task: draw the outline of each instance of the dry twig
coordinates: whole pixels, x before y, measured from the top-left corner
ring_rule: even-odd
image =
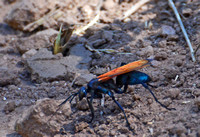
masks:
[[[196,60],[194,55],[194,51],[192,47],[191,43],[186,31],[181,19],[179,14],[175,6],[173,1],[172,0],[168,0],[169,5],[173,10],[177,19],[183,33],[186,41],[190,49],[192,59],[195,63]]]
[[[139,0],[136,4],[131,7],[131,9],[130,9],[124,13],[124,14],[121,20],[123,20],[127,18],[129,16],[135,12],[141,7],[145,4],[151,0]]]

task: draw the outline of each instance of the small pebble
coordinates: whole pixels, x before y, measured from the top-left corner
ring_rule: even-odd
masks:
[[[178,66],[178,67],[182,66],[183,62],[181,59],[177,59],[174,61],[174,65]]]
[[[14,101],[7,103],[4,108],[4,112],[7,114],[15,110],[16,106],[16,105]]]
[[[81,131],[89,126],[87,122],[79,122],[81,123],[77,123],[75,126],[75,132],[77,132]]]
[[[8,99],[5,97],[3,97],[3,101],[6,101]]]
[[[158,46],[161,48],[166,48],[167,44],[167,41],[166,40],[162,40],[158,42]]]
[[[88,104],[86,99],[83,99],[78,103],[77,108],[80,110],[88,110],[89,108]]]
[[[167,59],[168,56],[166,52],[158,52],[155,56],[155,60],[159,60],[158,61]]]
[[[162,25],[162,34],[163,36],[168,35],[175,35],[176,34],[175,29],[174,29],[170,26],[166,25]]]
[[[182,13],[184,17],[188,17],[193,13],[192,9],[188,8],[184,8],[182,11]]]
[[[180,93],[180,89],[176,88],[172,88],[168,90],[168,94],[170,98],[174,99],[178,97]]]

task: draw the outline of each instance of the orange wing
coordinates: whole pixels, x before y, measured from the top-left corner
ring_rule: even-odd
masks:
[[[124,74],[130,72],[134,70],[141,69],[141,68],[149,66],[149,63],[153,60],[151,59],[143,59],[145,60],[140,60],[133,62],[130,63],[120,67],[112,70],[97,77],[99,80],[100,81],[106,81],[110,79],[119,75]]]

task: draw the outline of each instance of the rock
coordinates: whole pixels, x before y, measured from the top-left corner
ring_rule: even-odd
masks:
[[[5,113],[7,114],[15,110],[16,106],[15,101],[10,101],[12,102],[9,102],[5,105],[4,110]]]
[[[95,75],[91,74],[82,74],[76,78],[76,80],[75,84],[78,85],[82,86],[82,85],[86,84],[92,79],[96,77]]]
[[[175,99],[179,96],[180,92],[180,89],[176,88],[172,88],[168,90],[168,95],[171,99]]]
[[[141,48],[142,50],[138,52],[137,53],[138,56],[141,56],[146,58],[151,56],[154,55],[154,51],[152,46],[148,46],[144,48]]]
[[[21,1],[14,5],[14,6],[8,15],[4,18],[5,22],[9,24],[11,26],[16,29],[23,30],[26,25],[33,22],[34,21],[38,20],[41,17],[47,12],[51,9],[55,8],[55,7],[57,3],[56,1],[46,0],[28,0],[30,1],[25,0],[21,0]]]
[[[74,62],[74,66],[75,65],[80,69],[88,69],[89,65],[88,67],[89,62],[93,59],[90,57],[92,54],[89,50],[86,50],[84,46],[82,45],[84,44],[78,44],[74,46],[70,49],[69,54],[69,56],[73,56],[74,57],[75,55],[75,58],[80,58],[77,60],[81,59],[80,60],[79,62]]]
[[[178,41],[179,40],[179,36],[177,35],[168,35],[167,38],[168,41]]]
[[[200,95],[200,83],[199,83],[196,85],[197,89],[195,90],[194,91],[194,96],[195,96],[199,97]],[[200,80],[198,81],[197,82],[200,82]]]
[[[179,75],[180,71],[174,68],[169,68],[171,69],[167,69],[165,74],[163,75],[168,79],[175,79],[176,75]]]
[[[57,133],[58,133],[63,123],[63,121],[66,121],[66,117],[69,117],[71,113],[71,108],[69,104],[70,103],[66,103],[63,107],[62,110],[64,109],[65,111],[61,111],[64,113],[55,114],[52,118],[52,113],[53,115],[56,111],[57,107],[60,103],[59,101],[59,103],[54,100],[48,99],[44,99],[37,101],[35,105],[27,109],[22,113],[21,117],[17,120],[15,124],[15,128],[16,132],[23,136],[32,137],[53,136]]]
[[[0,35],[0,47],[4,47],[7,46],[6,37],[7,36]]]
[[[113,40],[113,32],[111,31],[104,30],[102,34],[102,38],[109,42],[112,42]]]
[[[32,49],[28,51],[23,54],[22,57],[24,59],[30,58],[32,56],[37,53],[37,50],[33,49]]]
[[[127,45],[126,44],[123,48],[123,51],[126,52],[131,53],[131,47]]]
[[[91,45],[95,48],[99,48],[100,47],[107,42],[106,39],[98,39],[96,40],[92,42],[91,41]]]
[[[0,86],[5,86],[13,84],[16,85],[20,83],[20,80],[18,78],[18,72],[13,70],[9,70],[4,68],[0,68]]]
[[[109,131],[105,130],[101,130],[97,131],[97,133],[98,134],[103,137],[104,135],[104,137],[109,135]]]
[[[154,59],[159,61],[167,59],[168,55],[166,52],[160,51],[162,52],[157,52],[154,58]]]
[[[168,19],[171,15],[171,13],[167,10],[163,10],[158,13],[159,14],[158,19],[160,20],[164,20]]]
[[[193,14],[193,10],[189,8],[183,8],[182,11],[182,13],[184,17],[188,17]]]
[[[132,98],[134,101],[141,100],[141,97],[139,95],[135,94],[133,94],[132,97]],[[132,90],[134,88],[128,88],[131,89],[130,92],[133,93],[134,93],[134,90]]]
[[[75,126],[75,132],[78,132],[83,130],[83,129],[88,127],[89,126],[88,123],[84,122],[80,122],[82,123],[77,123]]]
[[[93,10],[91,6],[86,4],[85,6],[84,4],[84,6],[80,8],[80,10],[85,17],[87,18],[91,18],[92,14],[93,14]]]
[[[123,126],[119,126],[118,129],[118,131],[122,133],[123,134],[125,134],[129,132],[129,129],[127,127]]]
[[[33,56],[27,60],[27,64],[31,72],[31,79],[34,81],[40,82],[43,81],[47,81],[58,80],[59,78],[68,79],[69,81],[70,77],[66,77],[67,75],[66,67],[60,63],[62,62],[58,61],[61,59],[57,56],[52,55],[52,52],[47,50],[48,49],[41,49]]]
[[[176,125],[172,125],[169,127],[168,128],[169,133],[173,135],[178,135],[179,136],[184,133],[187,133],[187,130],[182,124],[178,123],[180,124],[177,123]]]
[[[110,132],[111,137],[112,136],[116,135],[116,132],[113,128]]]
[[[128,21],[130,22],[125,23],[123,27],[123,30],[132,30],[138,27],[139,24],[137,22],[133,21]]]
[[[102,39],[102,31],[97,31],[96,33],[92,32],[95,33],[89,37],[88,40],[90,42],[92,42],[99,39]]]
[[[64,57],[59,56],[59,54],[55,55],[53,55],[51,51],[49,51],[46,49],[41,49],[34,55],[31,58],[27,59],[27,64],[29,69],[31,73],[31,79],[39,83],[43,81],[48,81],[63,80],[72,81],[75,77],[76,73],[84,74],[88,74],[88,65],[91,60],[90,56],[91,52],[86,51],[86,49],[81,45],[74,45],[76,46],[72,47],[69,53],[71,55]]]
[[[196,68],[197,73],[200,73],[200,67],[198,68]]]
[[[142,47],[145,47],[143,48],[150,46],[151,46],[152,42],[149,40],[142,40]]]
[[[32,49],[35,49],[46,48],[52,45],[53,45],[50,41],[50,37],[52,37],[52,36],[57,34],[58,32],[52,29],[48,29],[48,30],[41,31],[29,37],[21,38],[18,39],[15,45],[16,45],[16,47],[21,54],[23,54],[28,51]]]
[[[89,108],[88,104],[86,99],[85,98],[83,99],[78,103],[77,108],[80,110],[88,110]]]
[[[182,66],[183,62],[181,59],[177,59],[174,61],[174,65],[178,66],[178,67]]]
[[[102,67],[99,67],[97,68],[93,70],[92,69],[92,73],[96,75],[100,75],[107,72],[107,69]]]
[[[54,88],[50,88],[47,92],[47,94],[49,98],[53,98],[57,96],[58,92],[55,88],[54,86]]]
[[[162,34],[163,36],[170,35],[175,35],[176,33],[174,29],[170,26],[166,25],[162,25]]]
[[[15,35],[19,33],[7,24],[5,23],[1,23],[0,26],[0,34],[6,37],[9,37],[9,35],[13,37],[13,35]],[[1,2],[0,4],[1,6]]]
[[[103,2],[103,8],[107,10],[110,10],[116,6],[114,1],[112,0],[105,0],[107,1]]]
[[[166,40],[162,40],[158,42],[158,46],[161,48],[165,48],[167,45],[167,41]]]

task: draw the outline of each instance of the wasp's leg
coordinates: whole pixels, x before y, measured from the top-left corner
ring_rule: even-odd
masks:
[[[126,90],[127,92],[128,86],[131,80],[131,76],[129,74],[126,80],[124,85],[124,89],[123,91],[125,94]]]
[[[117,102],[112,92],[109,92],[108,94],[118,106],[120,108],[124,115],[127,125],[130,130],[132,130],[130,126],[130,122],[129,124],[127,117],[123,108],[119,103],[118,100]]]
[[[93,121],[94,117],[94,109],[92,104],[93,100],[93,96],[89,97],[87,97],[87,101],[91,112],[92,118],[89,122],[90,123]]]
[[[121,76],[117,76],[116,81],[116,85],[121,88],[124,86],[124,88],[122,92],[120,93],[125,93],[127,91],[129,83],[130,83],[131,77],[128,75],[119,75]],[[120,94],[119,92],[118,94]]]
[[[147,84],[143,83],[142,84],[145,88],[149,90],[152,95],[157,103],[158,103],[163,107],[166,109],[171,111],[172,110],[177,110],[174,108],[169,108],[160,102],[158,100],[154,94],[148,86]]]
[[[107,91],[110,90],[114,90],[116,93],[121,94],[122,92],[121,88],[118,87],[115,83],[113,79],[109,79],[109,80],[103,83],[101,87],[100,85],[98,88],[101,92],[102,90],[104,94],[107,94]]]
[[[125,93],[126,92],[128,88],[128,84],[125,84],[124,87],[123,93]]]
[[[102,98],[101,98],[100,102],[102,109],[104,106],[105,100],[105,96],[106,95],[102,94]],[[101,117],[103,114],[103,110],[101,110],[100,113]]]
[[[148,83],[146,83],[147,85],[153,88],[157,88],[157,86],[152,85]]]
[[[71,103],[75,96],[79,94],[79,92],[77,92],[77,94],[76,92],[70,100],[70,104]]]

